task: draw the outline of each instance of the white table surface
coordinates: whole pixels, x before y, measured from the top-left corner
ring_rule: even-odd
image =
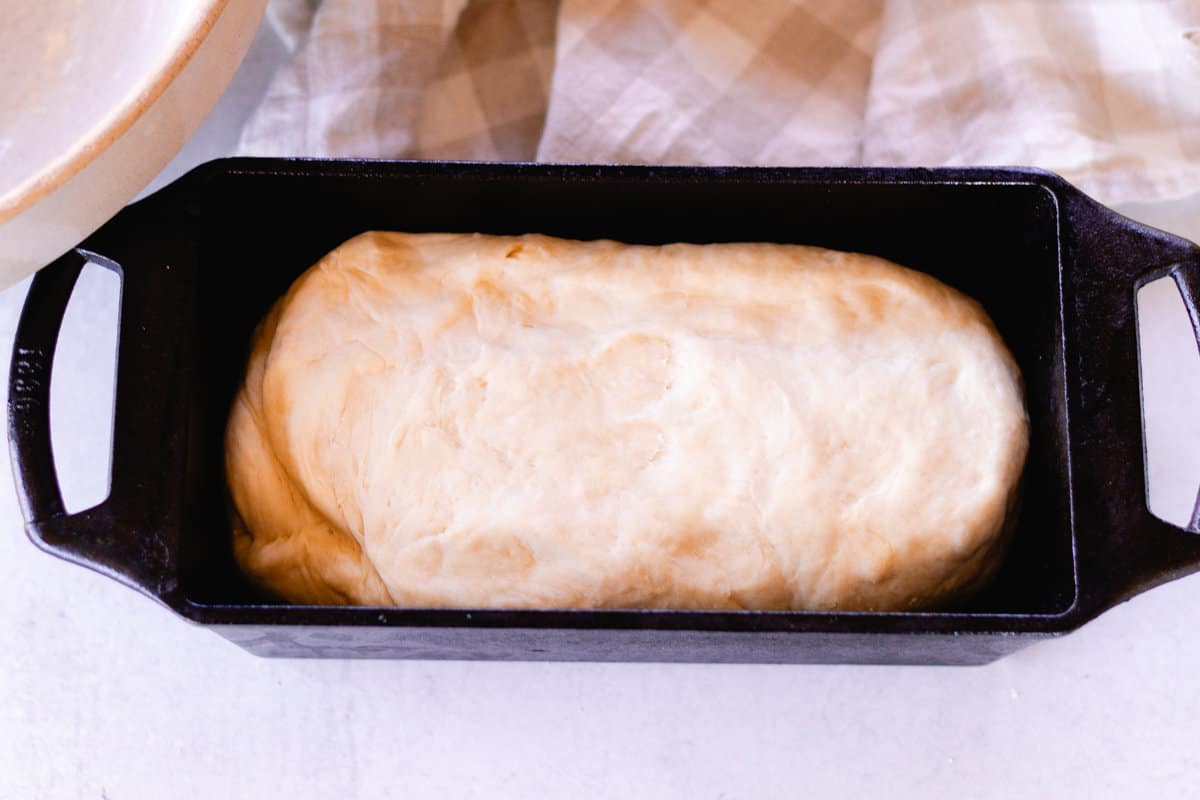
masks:
[[[1067,637],[1039,643],[987,667],[974,668],[557,664],[263,660],[187,623],[114,582],[42,554],[24,539],[5,460],[0,477],[0,798],[108,798],[634,797],[1200,797],[1200,576],[1185,578],[1137,597]],[[76,291],[55,370],[55,439],[66,494],[76,504],[104,496],[116,287],[89,273]],[[1155,509],[1176,519],[1186,516],[1200,480],[1200,360],[1174,289],[1167,285],[1142,298],[1152,344],[1145,363]],[[163,179],[194,163],[228,152],[281,50],[264,32],[224,100]],[[1184,202],[1127,209],[1147,220],[1200,240],[1200,197]],[[5,360],[27,283],[0,293],[0,352]]]

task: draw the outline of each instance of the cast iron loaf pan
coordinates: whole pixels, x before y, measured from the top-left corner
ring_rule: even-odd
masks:
[[[1042,638],[1069,632],[1119,601],[1200,568],[1200,519],[1181,531],[1148,512],[1136,342],[1135,290],[1150,278],[1174,276],[1199,334],[1200,248],[1178,238],[1135,224],[1096,203],[1055,175],[1028,169],[689,168],[237,159],[211,162],[121,213],[79,247],[36,274],[16,334],[10,381],[8,437],[28,536],[42,549],[113,577],[261,656],[751,662],[985,663]],[[1011,547],[992,586],[962,606],[929,613],[526,610],[318,607],[283,604],[256,593],[233,565],[222,464],[223,430],[255,323],[298,275],[338,243],[369,229],[514,234],[536,232],[577,239],[610,238],[631,243],[762,241],[805,244],[875,254],[929,273],[982,302],[1013,351],[1025,378],[1033,435]],[[110,497],[75,515],[64,512],[48,431],[50,375],[61,320],[78,274],[88,260],[118,272],[122,287]]]

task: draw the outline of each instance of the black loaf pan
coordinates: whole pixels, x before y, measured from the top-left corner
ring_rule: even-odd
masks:
[[[1042,638],[1071,631],[1119,601],[1200,567],[1200,538],[1151,516],[1147,508],[1135,321],[1135,290],[1151,278],[1173,275],[1197,327],[1200,251],[1195,245],[1129,221],[1092,201],[1055,175],[1027,169],[749,169],[226,159],[209,163],[115,217],[90,239],[36,275],[17,330],[10,382],[10,442],[18,491],[30,538],[42,549],[111,576],[255,653],[270,656],[752,662],[984,663]],[[875,254],[929,273],[983,302],[1016,357],[1026,380],[1033,438],[1011,547],[993,585],[963,606],[932,613],[846,613],[434,609],[294,606],[257,595],[232,564],[221,463],[224,425],[254,325],[296,276],[339,242],[368,229],[548,234],[578,239],[611,238],[632,243],[768,241],[801,243]],[[64,512],[50,446],[48,406],[51,365],[64,309],[85,260],[114,269],[122,279],[111,493],[102,504],[78,514]]]

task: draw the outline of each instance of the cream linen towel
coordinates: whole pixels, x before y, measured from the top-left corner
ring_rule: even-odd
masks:
[[[654,163],[791,165],[1036,165],[1056,171],[1108,203],[1165,199],[1200,191],[1200,3],[1195,0],[756,0],[272,0],[271,17],[294,51],[243,132],[241,150],[247,154]]]

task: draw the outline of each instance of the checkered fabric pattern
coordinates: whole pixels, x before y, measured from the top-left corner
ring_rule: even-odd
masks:
[[[571,0],[272,0],[270,16],[295,50],[242,134],[242,152],[256,154],[651,163],[791,165],[1035,165],[1058,171],[1104,202],[1164,199],[1200,191],[1200,0]]]

